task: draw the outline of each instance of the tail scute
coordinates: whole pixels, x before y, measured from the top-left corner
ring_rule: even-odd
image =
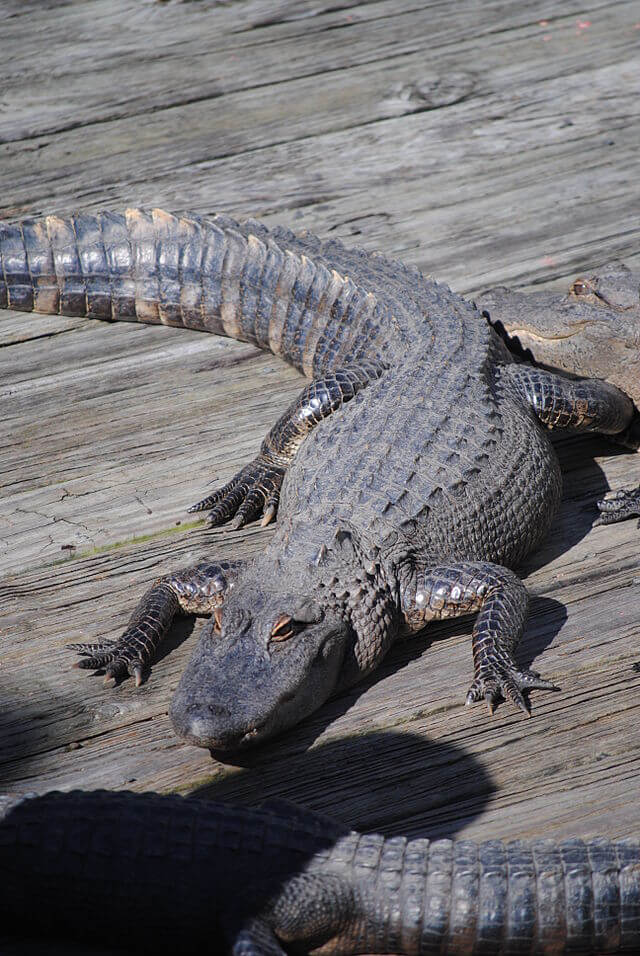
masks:
[[[6,307],[23,311],[32,311],[34,307],[34,293],[33,284],[29,271],[24,240],[21,225],[8,225],[0,224],[0,262],[2,266],[0,300],[6,303]]]
[[[318,375],[357,358],[380,358],[374,342],[389,325],[387,311],[374,296],[359,288],[350,279],[274,242],[268,235],[252,235],[224,216],[205,219],[177,217],[158,209],[148,211],[132,208],[123,215],[109,212],[30,220],[15,224],[0,224],[0,308],[117,320],[128,320],[200,329],[246,341],[270,350],[309,375]]]
[[[85,214],[76,214],[72,220],[78,251],[79,272],[84,283],[86,300],[86,316],[104,319],[118,318],[118,312],[114,307],[113,283],[110,276],[104,237],[105,229],[115,220],[114,227],[119,233],[121,244],[124,240],[122,234],[122,217],[111,214],[96,216]],[[130,295],[125,307],[127,318],[132,318],[132,304]],[[121,293],[116,300],[121,310],[124,297]]]

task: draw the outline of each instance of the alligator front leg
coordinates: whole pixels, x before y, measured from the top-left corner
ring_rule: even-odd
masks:
[[[105,669],[105,684],[129,674],[134,677],[136,686],[141,686],[144,670],[151,662],[160,644],[169,631],[176,613],[209,615],[221,607],[225,597],[245,562],[241,561],[204,561],[195,566],[160,577],[145,594],[136,607],[125,632],[117,641],[105,641],[97,643],[79,643],[67,645],[71,649],[78,651],[81,657],[74,667],[85,669]]]
[[[486,562],[459,561],[451,564],[422,569],[413,575],[401,599],[406,624],[410,631],[418,631],[430,622],[479,612],[472,634],[472,646],[475,675],[465,702],[470,704],[484,697],[491,714],[501,696],[510,699],[526,714],[530,715],[530,708],[523,692],[533,689],[554,690],[559,689],[534,671],[519,668],[512,654],[524,630],[528,608],[528,597],[525,587],[516,575],[506,568]]]
[[[236,529],[263,514],[262,524],[266,525],[274,518],[277,510],[281,485],[286,471],[306,436],[315,426],[357,395],[364,388],[382,375],[385,366],[378,362],[364,362],[359,365],[346,366],[306,386],[269,432],[263,442],[258,455],[225,485],[190,508],[190,513],[211,509],[207,521],[210,526],[220,525],[232,519],[231,526]]]

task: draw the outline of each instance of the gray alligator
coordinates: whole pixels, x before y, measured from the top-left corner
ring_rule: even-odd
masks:
[[[298,807],[277,800],[253,810],[173,796],[106,792],[78,792],[7,801],[0,824],[0,932],[67,934],[146,952],[232,952],[233,956],[282,956],[286,953],[349,954],[539,954],[640,952],[640,842],[592,840],[485,842],[392,838],[354,833]]]
[[[554,687],[535,672],[517,666],[513,652],[527,622],[527,591],[512,569],[542,540],[553,520],[561,495],[560,469],[546,429],[570,428],[632,438],[638,393],[639,277],[619,267],[601,279],[576,280],[567,296],[548,294],[542,300],[497,292],[483,301],[503,330],[512,327],[522,349],[536,350],[548,324],[564,337],[563,359],[557,361],[558,334],[540,360],[577,372],[589,372],[597,352],[599,380],[570,378],[519,360],[474,305],[417,271],[382,256],[344,248],[343,244],[219,216],[207,220],[131,209],[124,214],[80,215],[0,226],[0,307],[186,326],[233,337],[273,351],[312,380],[266,437],[256,458],[223,487],[191,509],[209,511],[210,524],[278,518],[278,526],[264,553],[247,563],[210,560],[158,580],[140,602],[124,635],[116,642],[76,646],[83,657],[78,666],[106,670],[106,680],[132,674],[138,683],[177,612],[213,613],[174,696],[171,712],[176,732],[197,745],[222,750],[253,744],[303,719],[335,692],[374,670],[395,640],[444,618],[476,613],[472,644],[475,673],[466,701],[485,699],[491,712],[502,695],[528,714],[528,691]],[[593,329],[613,329],[621,348],[608,364],[600,349],[574,348],[577,327],[584,341]],[[602,521],[616,520],[640,512],[640,487],[601,503]]]

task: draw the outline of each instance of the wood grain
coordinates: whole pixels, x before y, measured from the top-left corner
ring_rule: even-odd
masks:
[[[535,694],[530,722],[503,704],[493,718],[462,704],[471,673],[468,620],[440,627],[396,648],[371,682],[332,701],[302,726],[233,766],[176,740],[167,718],[168,702],[201,624],[185,621],[143,688],[104,689],[100,679],[72,670],[67,642],[117,635],[134,601],[156,575],[207,553],[225,557],[257,553],[269,531],[207,532],[185,512],[213,482],[222,482],[253,455],[266,431],[301,386],[298,374],[246,345],[179,330],[5,313],[0,316],[0,481],[0,787],[14,791],[80,787],[180,790],[253,803],[278,793],[356,825],[396,833],[474,836],[640,835],[637,801],[640,766],[638,677],[629,668],[640,655],[640,578],[636,522],[590,531],[594,501],[604,489],[640,483],[640,457],[621,453],[603,441],[568,439],[557,444],[565,471],[565,500],[550,539],[522,571],[535,599],[520,656],[563,687],[557,694]],[[491,283],[564,287],[569,276],[617,257],[640,266],[637,161],[640,26],[636,3],[374,2],[141,3],[136,0],[77,0],[63,4],[8,1],[0,14],[0,218],[142,204],[262,217],[399,255],[469,294]]]

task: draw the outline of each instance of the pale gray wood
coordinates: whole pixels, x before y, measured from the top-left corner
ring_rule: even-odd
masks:
[[[564,53],[569,57],[577,20],[601,13],[602,3],[571,0],[556,8],[550,30],[540,25],[539,19],[550,15],[548,4],[478,0],[456,5],[398,0],[358,4],[352,1],[335,6],[311,3],[265,4],[263,0],[222,5],[200,2],[182,6],[140,3],[135,0],[83,0],[60,11],[54,4],[35,20],[29,7],[3,24],[5,40],[13,49],[5,73],[8,81],[3,100],[8,114],[1,133],[4,142],[95,123],[225,95],[233,92],[322,75],[323,83],[313,83],[318,93],[334,72],[365,64],[383,64],[377,86],[401,58],[420,53],[421,69],[444,56],[459,63],[477,59],[480,74],[483,49],[499,33],[532,40],[559,31]],[[608,24],[634,23],[633,4],[628,2],[607,17]],[[343,125],[353,121],[347,92],[341,113],[334,115],[334,124]],[[578,56],[596,45],[583,43],[575,49]],[[22,87],[25,74],[31,79],[28,92]],[[278,115],[278,128],[287,122],[285,113]],[[286,20],[285,5],[294,16]],[[608,44],[615,45],[618,38],[611,36]]]
[[[15,791],[98,787],[188,791],[252,802],[277,793],[360,826],[398,832],[494,837],[640,834],[637,810],[639,680],[630,667],[640,655],[640,578],[636,522],[589,531],[595,500],[604,489],[640,483],[640,457],[619,453],[604,441],[568,439],[558,445],[565,470],[565,502],[549,540],[523,569],[535,599],[521,657],[563,687],[559,694],[535,694],[530,722],[503,705],[493,718],[462,703],[472,672],[468,620],[443,626],[398,647],[371,682],[331,702],[302,726],[235,766],[179,742],[170,728],[167,705],[202,623],[184,622],[145,685],[105,689],[100,679],[72,669],[67,642],[117,636],[132,605],[154,577],[206,554],[249,557],[263,547],[270,530],[206,531],[185,508],[253,456],[265,432],[302,385],[298,373],[248,346],[181,330],[7,313],[0,314],[0,607],[0,788]],[[0,218],[139,204],[257,216],[399,255],[468,293],[493,283],[565,286],[569,277],[617,256],[640,267],[637,164],[640,18],[636,3],[354,2],[137,3],[132,0],[79,0],[66,4],[11,2],[0,13]]]
[[[453,47],[448,15],[426,30],[431,11],[421,12],[411,35],[413,45],[428,44],[428,54],[369,49],[369,57],[384,55],[384,70],[374,62],[354,67],[353,29],[331,29],[322,49],[317,36],[278,39],[272,60],[259,59],[268,42],[230,52],[237,75],[252,74],[254,87],[158,109],[120,121],[107,118],[43,139],[7,144],[3,158],[12,202],[2,206],[5,214],[139,203],[210,210],[218,207],[242,215],[258,213],[322,231],[356,236],[358,241],[397,252],[467,290],[502,278],[518,283],[565,274],[587,262],[637,253],[637,217],[628,199],[628,170],[634,161],[637,136],[632,122],[638,90],[634,3],[581,11],[588,28],[578,30],[575,12],[555,19],[545,28],[536,19],[549,14],[519,5],[458,5],[460,42]],[[383,17],[362,25],[366,41],[409,43],[406,30],[390,30],[395,18]],[[307,74],[331,66],[320,84],[316,75],[299,77],[293,63],[302,42]],[[263,71],[282,70],[287,63],[293,78],[268,86]],[[535,207],[540,230],[520,213]],[[452,104],[419,112],[435,97]],[[468,18],[472,18],[480,36],[466,39]],[[97,96],[120,85],[113,80],[98,85]],[[181,7],[188,26],[198,4]],[[197,85],[201,67],[199,55],[189,76]],[[90,33],[100,37],[101,22]]]

